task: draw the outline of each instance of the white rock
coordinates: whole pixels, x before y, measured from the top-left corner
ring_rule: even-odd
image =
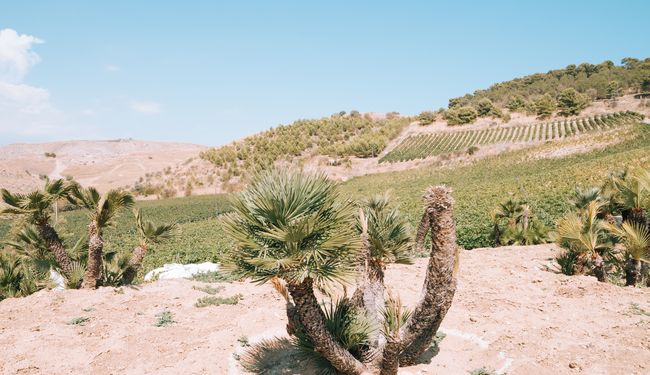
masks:
[[[63,276],[56,271],[52,269],[50,269],[50,280],[56,285],[53,289],[53,290],[58,291],[66,289],[65,280]]]
[[[208,262],[197,264],[186,264],[186,265],[174,263],[170,264],[164,264],[163,267],[157,268],[147,273],[144,278],[145,281],[150,281],[156,278],[160,280],[165,279],[189,278],[199,273],[214,272],[219,270],[219,264]]]

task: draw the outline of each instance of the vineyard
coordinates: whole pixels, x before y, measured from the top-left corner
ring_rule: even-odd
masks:
[[[399,162],[430,157],[448,153],[467,150],[474,146],[510,143],[535,143],[571,137],[586,133],[591,133],[603,131],[619,127],[639,119],[641,115],[634,112],[627,111],[566,120],[513,126],[491,127],[483,129],[478,129],[430,134],[413,135],[407,138],[379,161],[382,162]]]

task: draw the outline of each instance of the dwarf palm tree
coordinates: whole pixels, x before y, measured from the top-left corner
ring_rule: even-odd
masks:
[[[376,355],[357,358],[328,325],[326,317],[314,292],[314,288],[332,292],[333,285],[349,283],[357,273],[366,272],[373,253],[383,262],[400,259],[404,242],[399,230],[391,236],[391,230],[382,229],[383,224],[398,228],[397,220],[387,220],[391,215],[385,204],[372,204],[373,208],[361,209],[360,219],[356,219],[352,203],[341,203],[336,186],[323,175],[309,175],[284,171],[272,170],[257,176],[246,191],[233,201],[233,212],[223,217],[224,229],[236,244],[227,257],[226,269],[260,283],[271,281],[287,300],[288,325],[307,335],[315,351],[319,353],[338,371],[348,374],[360,374],[368,371],[371,365],[379,367],[382,374],[396,374],[398,365],[412,364],[428,347],[450,305],[455,289],[456,240],[454,223],[451,210],[453,203],[449,189],[442,187],[430,188],[424,198],[428,231],[432,231],[432,248],[422,299],[407,322],[400,326],[399,332],[393,332],[385,345],[374,344],[373,350]],[[382,211],[378,218],[365,219],[373,215]],[[370,239],[371,232],[376,233],[380,238]],[[376,320],[373,325],[381,327]],[[368,274],[360,279],[369,279]]]
[[[613,183],[616,189],[614,194],[613,199],[621,209],[624,221],[633,221],[643,225],[648,225],[646,215],[646,211],[650,204],[650,170],[646,170],[641,168],[638,168],[627,171],[623,178],[614,178]]]
[[[103,230],[107,227],[113,224],[113,221],[122,209],[130,207],[134,204],[134,197],[128,193],[117,190],[111,190],[101,195],[94,187],[84,188],[77,185],[71,190],[70,201],[74,204],[87,210],[90,221],[88,225],[88,258],[85,273],[81,288],[93,288],[97,287],[97,282],[100,278],[103,265],[103,248],[104,244],[103,235]]]
[[[625,249],[628,259],[625,269],[626,275],[626,286],[633,286],[640,282],[642,276],[642,262],[650,263],[650,230],[644,225],[634,222],[627,221],[623,223],[620,227],[609,224],[605,226],[611,233],[621,240],[621,242]]]
[[[142,216],[141,210],[134,210],[136,222],[136,227],[139,239],[139,245],[134,248],[123,275],[122,281],[125,285],[132,283],[143,261],[147,251],[151,245],[161,243],[174,237],[175,233],[175,225],[171,224],[156,225],[150,221],[145,221]]]
[[[573,197],[570,201],[576,210],[584,210],[588,206],[590,202],[594,201],[598,201],[602,200],[601,189],[597,187],[593,187],[589,188],[583,188],[585,189],[577,188],[575,189]]]
[[[72,271],[72,264],[69,255],[66,251],[62,241],[54,228],[50,223],[52,207],[59,199],[68,197],[72,189],[72,185],[61,179],[50,181],[48,178],[43,189],[27,194],[12,193],[5,189],[1,189],[2,199],[7,207],[0,210],[0,214],[25,216],[27,223],[35,225],[48,250],[52,253],[59,267],[66,276]]]
[[[354,230],[354,212],[352,205],[338,202],[338,195],[334,184],[330,183],[324,175],[307,175],[275,171],[259,175],[248,189],[234,200],[232,213],[224,217],[224,230],[235,242],[237,249],[230,254],[230,269],[257,282],[262,283],[277,277],[285,281],[296,308],[299,323],[312,340],[316,350],[322,353],[340,372],[359,374],[365,367],[336,340],[325,324],[325,316],[314,294],[314,288],[329,289],[334,285],[349,282],[354,274],[355,257],[361,246]]]
[[[572,213],[558,221],[554,240],[561,246],[577,254],[580,265],[584,265],[587,261],[591,261],[594,269],[594,273],[600,282],[606,281],[606,271],[604,261],[602,254],[609,249],[611,245],[608,240],[608,236],[603,226],[603,221],[597,217],[603,204],[598,201],[591,201],[580,214]],[[582,270],[576,270],[578,274]]]

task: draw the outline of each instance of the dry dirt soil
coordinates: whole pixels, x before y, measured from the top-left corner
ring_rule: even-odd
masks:
[[[97,187],[100,191],[132,184],[147,173],[159,171],[170,165],[180,163],[192,157],[197,157],[199,153],[208,147],[190,144],[129,140],[112,140],[108,141],[68,141],[37,144],[15,144],[0,146],[0,187],[15,191],[26,192],[42,186],[42,182],[39,177],[45,175],[51,178],[73,177],[83,184]],[[47,157],[44,153],[53,153],[57,157]]]
[[[580,276],[568,277],[549,270],[550,259],[557,250],[552,244],[539,246],[480,249],[462,252],[458,290],[452,306],[441,327],[446,336],[441,342],[439,353],[415,366],[401,369],[400,374],[467,374],[472,370],[483,367],[511,374],[650,374],[650,289],[622,287],[598,282],[592,277]],[[286,322],[283,301],[269,285],[257,286],[246,282],[215,284],[226,288],[218,294],[227,297],[241,292],[243,299],[236,305],[194,307],[195,300],[207,294],[192,288],[209,284],[186,280],[168,280],[120,290],[105,288],[95,291],[70,290],[61,292],[43,291],[26,298],[0,301],[0,336],[2,340],[0,355],[0,374],[230,374],[243,373],[232,353],[241,349],[238,339],[245,337],[252,343],[261,338],[282,334]],[[410,305],[416,304],[427,260],[421,259],[411,266],[390,266],[386,283]],[[164,309],[171,311],[176,322],[166,327],[155,327],[156,315]],[[286,374],[300,373],[291,362],[278,367]],[[68,324],[73,318],[90,318],[84,326]]]

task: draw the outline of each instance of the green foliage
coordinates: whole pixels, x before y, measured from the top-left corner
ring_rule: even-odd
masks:
[[[511,97],[507,103],[506,108],[507,108],[512,112],[521,112],[525,110],[526,102],[524,98],[520,95],[515,95]]]
[[[195,274],[192,278],[192,280],[197,281],[209,283],[228,282],[238,281],[242,278],[231,273],[224,272],[218,271],[212,272],[203,272]]]
[[[338,157],[355,156],[364,158],[377,156],[386,146],[388,141],[396,137],[408,122],[408,118],[393,117],[389,119],[376,121],[360,116],[344,116],[344,112],[333,117],[314,120],[299,120],[290,125],[283,125],[219,148],[215,148],[201,153],[201,158],[210,161],[217,167],[225,171],[231,171],[235,174],[249,173],[272,166],[276,161],[293,159],[297,157],[309,157],[312,153]],[[230,175],[226,172],[221,176],[224,181],[230,180]]]
[[[571,276],[575,274],[577,264],[579,259],[577,253],[569,250],[565,250],[555,257],[555,260],[558,264],[560,268],[560,272],[566,275]]]
[[[75,318],[74,318],[70,320],[67,324],[70,325],[76,325],[83,326],[90,321],[90,318],[83,316]]]
[[[0,301],[7,298],[20,297],[26,296],[33,293],[42,288],[46,285],[46,275],[37,271],[30,263],[29,260],[8,254],[4,254],[0,252]]]
[[[327,329],[339,343],[357,359],[361,359],[362,352],[368,349],[369,339],[372,332],[372,328],[370,323],[357,308],[353,307],[347,300],[343,299],[335,303],[332,302],[324,307],[325,323]],[[301,359],[309,363],[313,368],[317,369],[317,373],[325,375],[325,374],[338,375],[339,373],[322,354],[316,351],[310,337],[298,326],[296,333],[297,338],[296,345],[299,351]]]
[[[607,86],[607,97],[610,99],[614,99],[621,96],[622,94],[622,89],[620,84],[616,81],[610,81]]]
[[[529,205],[524,201],[511,196],[510,198],[500,204],[490,213],[490,217],[493,224],[493,236],[496,245],[528,245],[546,243],[548,240],[548,230],[545,225],[538,221]]]
[[[361,204],[366,220],[369,247],[372,259],[381,265],[391,263],[412,264],[410,226],[400,214],[396,207],[391,207],[387,194],[373,196]],[[357,222],[357,231],[361,234],[364,223]]]
[[[451,108],[444,113],[444,119],[447,121],[448,125],[460,125],[472,123],[475,121],[478,116],[478,112],[472,107],[467,106],[457,107]]]
[[[629,121],[631,128],[620,130],[627,133],[623,142],[588,152],[557,158],[533,158],[529,156],[555,149],[559,146],[552,144],[543,144],[478,160],[469,165],[462,165],[451,168],[425,168],[357,177],[340,186],[344,195],[353,198],[364,198],[384,190],[395,191],[394,198],[411,224],[419,223],[422,212],[421,193],[427,186],[444,183],[453,188],[456,203],[455,214],[459,245],[467,249],[491,246],[493,226],[488,214],[496,202],[511,192],[516,192],[528,202],[540,222],[552,228],[557,220],[573,209],[566,198],[572,194],[576,186],[592,186],[606,178],[613,166],[622,167],[638,164],[650,167],[650,160],[646,158],[650,151],[650,126]],[[610,135],[592,135],[597,139]],[[619,134],[613,134],[614,138],[621,138]]]
[[[484,145],[506,143],[536,142],[561,139],[587,133],[594,133],[609,130],[633,123],[640,119],[642,115],[632,112],[620,112],[559,122],[526,124],[506,127],[491,127],[487,129],[476,129],[428,134],[413,135],[405,139],[379,161],[382,162],[397,162],[430,157],[464,150],[477,145]]]
[[[256,176],[245,192],[235,197],[233,204],[233,212],[224,216],[222,220],[225,231],[235,245],[228,255],[228,268],[243,276],[252,277],[254,281],[262,283],[278,276],[288,282],[299,283],[308,278],[321,288],[348,280],[354,274],[354,260],[360,244],[354,226],[355,215],[351,204],[340,202],[337,186],[323,174],[313,175],[283,170],[271,170]]]
[[[562,91],[559,95],[557,99],[557,103],[558,113],[563,116],[572,116],[579,115],[581,111],[585,109],[588,105],[589,101],[588,97],[579,93],[573,88],[569,88]]]
[[[437,115],[435,112],[429,111],[423,111],[425,112],[421,112],[417,117],[418,122],[419,121],[420,125],[428,125],[432,123],[436,120]]]
[[[525,102],[535,98],[541,94],[546,94],[556,98],[565,88],[572,88],[581,93],[594,92],[593,99],[609,99],[608,84],[613,81],[618,82],[622,93],[644,91],[650,91],[650,57],[643,60],[631,58],[626,58],[621,61],[621,65],[615,65],[609,60],[597,65],[586,63],[578,65],[570,65],[563,69],[552,70],[546,73],[538,73],[495,84],[484,90],[478,90],[473,93],[449,100],[449,109],[460,106],[475,106],[481,100],[486,98],[499,106],[508,106],[511,111],[521,111],[522,107],[519,99]],[[509,106],[516,97],[518,103]]]
[[[194,306],[200,308],[215,305],[213,306],[228,305],[236,305],[243,296],[241,294],[237,294],[230,297],[206,296],[202,297],[198,299]]]
[[[157,327],[163,327],[176,323],[173,313],[167,309],[165,309],[155,315],[157,319],[154,325]]]
[[[468,373],[471,375],[497,375],[497,373],[496,372],[485,367],[481,367],[473,370]]]
[[[207,286],[200,286],[202,287],[197,286],[193,286],[193,288],[192,289],[200,291],[210,295],[214,295],[218,293],[224,289],[223,287],[213,287],[209,285],[205,285]]]
[[[537,98],[534,102],[535,113],[538,119],[546,119],[552,115],[556,108],[556,103],[554,99],[547,93]]]
[[[491,100],[487,98],[482,98],[484,99],[479,100],[476,106],[476,110],[479,117],[484,117],[505,118],[504,114],[499,108],[495,106]]]

